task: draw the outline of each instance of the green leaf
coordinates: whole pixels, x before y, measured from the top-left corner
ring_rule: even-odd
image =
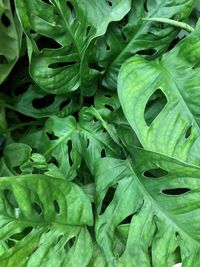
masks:
[[[10,2],[9,0],[1,0],[0,3],[0,57],[0,84],[6,79],[16,62],[19,56],[21,43],[22,33],[20,25],[16,16],[12,14]]]
[[[123,161],[115,159],[107,158],[98,163],[96,167],[96,202],[98,215],[96,226],[96,231],[97,241],[103,250],[108,262],[108,266],[167,266],[171,267],[180,260],[180,255],[184,266],[198,266],[200,251],[199,220],[199,212],[200,206],[199,202],[200,176],[200,171],[199,167],[192,166],[158,154],[141,150],[137,150],[133,162],[129,160]],[[123,244],[123,250],[119,253],[117,250],[117,236]]]
[[[1,241],[0,248],[0,266],[5,267],[17,266],[20,262],[20,267],[29,266],[70,266],[88,266],[92,253],[92,244],[90,236],[85,225],[92,225],[93,221],[90,202],[78,186],[65,180],[41,175],[27,175],[29,176],[8,177],[1,177],[0,186],[0,214],[1,222],[0,237]]]
[[[166,49],[177,34],[177,29],[169,25],[156,22],[150,23],[152,22],[141,20],[144,18],[158,17],[173,18],[179,21],[184,21],[189,15],[196,1],[192,0],[187,1],[183,0],[179,1],[175,0],[168,0],[164,1],[160,0],[155,1],[151,0],[146,1],[142,0],[143,1],[133,1],[131,10],[123,20],[113,26],[108,28],[106,35],[96,44],[101,47],[101,55],[98,54],[99,65],[106,69],[103,81],[103,85],[109,89],[116,89],[117,85],[117,79],[120,67],[128,58],[136,54],[140,54],[149,57],[154,57],[159,55]]]
[[[200,31],[198,26],[194,32],[186,38],[181,41],[173,50],[166,54],[160,59],[150,61],[138,56],[130,58],[123,66],[119,78],[118,91],[121,104],[125,115],[128,121],[136,133],[141,143],[145,149],[154,151],[186,161],[198,165],[200,164],[200,159],[198,151],[200,147],[199,108],[199,69],[196,65],[200,59],[199,39]]]
[[[32,77],[41,88],[51,93],[57,93],[61,94],[75,90],[80,86],[82,78],[82,72],[85,72],[85,67],[84,56],[89,45],[93,39],[104,34],[109,23],[120,19],[128,12],[130,4],[130,0],[123,1],[119,0],[114,0],[111,8],[106,1],[97,2],[93,0],[85,0],[80,2],[75,0],[68,1],[60,0],[53,0],[46,3],[42,1],[15,0],[18,13],[24,30],[28,37],[27,41],[28,45],[30,64],[30,73]]]

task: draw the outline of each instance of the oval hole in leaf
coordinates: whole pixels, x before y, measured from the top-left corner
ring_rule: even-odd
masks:
[[[40,49],[40,51],[46,48],[53,49],[58,49],[62,47],[63,46],[54,40],[54,39],[42,36],[36,41],[39,51]]]
[[[112,201],[114,197],[116,189],[117,188],[111,187],[109,187],[104,198],[102,202],[101,210],[100,211],[100,215],[104,213],[106,209]]]
[[[88,149],[90,142],[89,137],[88,139],[87,137],[87,142],[86,146]]]
[[[48,135],[49,140],[54,141],[52,140],[57,140],[60,138],[58,137],[52,133],[50,133],[46,132],[47,137]]]
[[[144,9],[147,13],[148,12],[147,1],[147,0],[144,2]]]
[[[127,42],[127,38],[122,29],[121,34],[121,35],[125,43]]]
[[[109,98],[113,97],[111,95],[107,94],[105,94],[105,97]]]
[[[41,109],[46,108],[52,104],[53,104],[53,103],[55,99],[55,95],[53,94],[48,94],[50,95],[45,95],[45,96],[41,98],[37,98],[32,101],[32,103],[33,107],[37,109]]]
[[[87,26],[86,31],[86,38],[88,36],[91,30],[91,26]]]
[[[147,125],[150,126],[151,124],[161,112],[163,110],[167,103],[167,99],[165,95],[162,91],[161,89],[157,89],[150,97],[145,107],[144,115],[144,119],[145,119]]]
[[[143,173],[143,177],[144,176],[148,178],[158,178],[168,175],[168,172],[163,169],[159,168],[155,168],[157,169],[151,169],[147,170]]]
[[[71,238],[65,243],[64,248],[67,253],[71,247],[72,248],[76,240],[76,237],[73,237]]]
[[[60,214],[60,208],[58,203],[57,200],[54,200],[53,203],[55,212],[58,214]]]
[[[12,248],[14,245],[15,247],[16,241],[13,240],[9,238],[5,240],[6,245],[7,243],[8,248]]]
[[[17,96],[18,96],[24,93],[28,90],[29,86],[33,84],[31,82],[27,82],[18,86],[14,89],[14,95]]]
[[[181,195],[191,191],[191,189],[187,188],[173,188],[171,189],[166,189],[162,190],[162,193],[166,195]]]
[[[109,51],[110,51],[111,48],[110,47],[107,43],[106,46],[106,50]]]
[[[105,104],[105,108],[106,108],[113,112],[114,110],[114,108],[110,105],[109,104]]]
[[[36,202],[34,202],[32,206],[33,206],[33,208],[39,216],[40,215],[42,214],[42,209],[40,205]]]
[[[95,62],[91,62],[90,64],[89,62],[89,68],[94,69],[100,72],[101,72],[105,69],[104,68],[100,66]]]
[[[7,58],[3,55],[0,55],[0,64],[7,64],[8,62]]]
[[[2,23],[5,27],[9,27],[11,24],[10,20],[6,14],[4,12],[1,17],[1,21]]]
[[[77,63],[75,62],[77,61],[70,61],[68,62],[61,62],[50,64],[48,67],[52,69],[65,68],[63,67],[71,66]]]
[[[119,224],[130,224],[133,216],[133,214],[132,214],[128,216]]]
[[[61,103],[61,104],[59,108],[61,110],[65,107],[71,103],[71,98],[69,98],[67,99]]]
[[[146,50],[141,50],[136,53],[139,55],[146,55],[153,56],[157,51],[154,49],[144,49]]]
[[[73,161],[71,157],[72,146],[72,142],[70,139],[67,143],[68,151],[68,155],[69,165],[72,166],[73,165]]]
[[[5,189],[3,192],[4,196],[7,201],[12,207],[16,209],[17,208],[19,208],[18,204],[12,191],[8,189]]]
[[[106,149],[104,147],[101,151],[101,158],[105,158],[106,156]]]
[[[185,137],[187,140],[190,136],[192,131],[192,125],[190,125],[187,129],[185,133]]]
[[[112,7],[112,3],[111,0],[106,0],[107,4]]]
[[[68,9],[69,9],[71,13],[73,18],[74,18],[76,17],[76,13],[74,7],[70,1],[68,1],[66,2]]]
[[[64,235],[63,234],[59,236],[56,243],[59,243],[63,237]]]

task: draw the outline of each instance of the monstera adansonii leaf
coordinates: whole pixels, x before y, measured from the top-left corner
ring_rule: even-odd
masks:
[[[162,17],[167,18],[173,18],[179,21],[183,21],[186,20],[193,8],[196,1],[192,0],[187,1],[185,0],[143,0],[139,1],[132,1],[132,6],[131,10],[123,20],[111,27],[109,27],[107,32],[97,45],[101,47],[102,50],[100,55],[98,55],[101,67],[107,68],[103,80],[103,85],[109,89],[117,89],[117,79],[120,67],[128,58],[136,54],[139,54],[149,56],[156,56],[166,49],[177,34],[178,28],[172,27],[169,25],[156,22],[143,21],[142,18]]]
[[[85,0],[81,1],[73,0],[54,0],[44,1],[36,0],[32,1],[26,0],[15,0],[17,10],[24,30],[28,37],[28,44],[30,64],[30,73],[35,82],[43,89],[49,92],[56,93],[64,93],[76,90],[81,85],[82,75],[86,68],[84,59],[86,51],[93,39],[104,34],[109,23],[123,18],[130,9],[130,0],[114,0],[111,7],[108,1]]]
[[[10,6],[10,1],[8,0],[1,1],[3,0],[0,1],[0,84],[5,80],[12,69],[17,60],[18,59],[20,50],[22,33],[21,27],[16,16],[12,14]]]
[[[147,60],[140,56],[133,57],[124,63],[119,76],[118,92],[120,101],[125,115],[129,123],[136,133],[141,143],[145,149],[157,152],[183,160],[196,165],[200,165],[200,127],[200,86],[199,81],[200,77],[198,64],[200,59],[200,29],[198,24],[194,32],[180,42],[174,49],[167,53],[161,58],[153,60]]]
[[[87,229],[87,225],[92,225],[93,221],[91,205],[89,200],[77,185],[62,179],[52,177],[43,175],[23,175],[21,176],[1,177],[0,184],[0,245],[0,266],[5,267],[11,267],[16,266],[25,267],[44,266],[42,267],[65,266],[75,267],[80,266],[88,266],[92,253],[92,242]]]
[[[133,267],[139,266],[144,267],[171,267],[178,262],[182,262],[184,267],[189,267],[198,266],[200,255],[200,237],[199,233],[200,207],[199,197],[200,191],[200,168],[159,154],[138,149],[133,160],[121,160],[109,158],[103,159],[96,165],[96,200],[97,210],[96,233],[97,242],[103,249],[108,262],[108,266]]]

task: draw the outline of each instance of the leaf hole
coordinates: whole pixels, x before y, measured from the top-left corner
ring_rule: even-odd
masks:
[[[144,1],[144,8],[145,12],[148,12],[147,1],[148,0]]]
[[[65,107],[69,105],[71,102],[71,98],[67,98],[66,100],[62,102],[59,109],[61,110]]]
[[[74,7],[70,1],[68,1],[66,2],[68,9],[69,9],[71,13],[73,18],[74,18],[76,17],[76,13]]]
[[[64,248],[67,253],[71,247],[72,248],[74,246],[76,239],[77,238],[73,237],[71,238],[65,243]]]
[[[9,237],[9,239],[17,241],[19,241],[26,237],[33,229],[33,227],[29,226],[31,227],[28,227],[24,228],[21,232],[13,234],[13,235]]]
[[[100,66],[95,62],[91,62],[93,63],[89,63],[89,68],[97,70],[97,71],[101,72],[105,69],[104,68]]]
[[[55,212],[58,214],[60,214],[60,208],[58,203],[57,200],[54,200],[53,203]]]
[[[187,140],[190,136],[192,132],[192,125],[190,125],[187,129],[185,133],[185,137]]]
[[[157,169],[151,169],[144,172],[143,175],[144,176],[148,178],[158,178],[168,175],[168,172],[163,169],[159,168],[155,168]]]
[[[0,64],[7,64],[8,62],[7,58],[3,55],[0,55]]]
[[[111,8],[112,6],[113,5],[111,0],[106,0],[107,3]]]
[[[109,104],[105,104],[105,108],[106,108],[113,112],[114,110],[114,108],[110,105]]]
[[[157,53],[156,49],[143,49],[145,50],[141,50],[136,53],[139,55],[146,55],[151,56],[155,55],[156,51]]]
[[[172,50],[180,41],[181,39],[178,37],[177,37],[174,39],[173,40],[169,46],[168,49],[168,51]]]
[[[100,213],[100,215],[104,213],[106,209],[112,201],[114,197],[116,190],[117,189],[113,187],[109,187],[102,202]]]
[[[4,196],[7,201],[14,209],[19,208],[18,204],[12,191],[8,189],[5,189],[3,192]]]
[[[1,17],[1,21],[2,23],[5,27],[9,27],[11,24],[10,20],[6,14],[4,12]]]
[[[38,215],[41,215],[43,211],[42,210],[41,205],[40,207],[39,203],[35,202],[32,204],[34,210],[35,210]]]
[[[130,224],[133,216],[131,213],[131,215],[127,216],[120,224]]]
[[[101,151],[101,158],[105,158],[106,156],[106,151],[104,147]]]
[[[86,31],[86,38],[88,36],[91,30],[91,26],[87,26]]]
[[[125,43],[127,42],[127,38],[122,29],[121,34],[121,35]]]
[[[57,140],[60,138],[58,137],[53,133],[50,133],[46,132],[46,134],[49,139],[49,140],[54,141],[52,140]]]
[[[187,193],[191,191],[191,189],[187,188],[174,188],[170,189],[166,189],[162,190],[162,193],[166,195],[181,195]]]
[[[28,89],[31,84],[32,86],[32,83],[30,82],[25,82],[27,83],[21,84],[21,85],[16,87],[14,90],[14,95],[17,96],[24,94]]]
[[[73,161],[71,156],[72,146],[72,142],[70,139],[67,143],[68,151],[68,155],[69,165],[72,166],[73,165]]]
[[[50,64],[48,67],[52,69],[65,68],[63,67],[72,66],[77,63],[76,62],[76,61],[70,61],[66,62],[61,62]]]
[[[107,43],[106,45],[106,50],[109,51],[112,49],[110,47]]]
[[[147,125],[150,126],[151,124],[161,112],[163,110],[167,103],[167,99],[165,95],[162,91],[161,89],[157,89],[150,97],[145,107],[144,115],[144,119],[145,119]]]
[[[112,98],[112,96],[108,94],[105,94],[105,97],[110,98]]]
[[[37,45],[39,50],[41,51],[46,48],[53,49],[58,49],[62,47],[63,46],[54,40],[54,39],[42,36],[37,40]]]
[[[41,98],[37,98],[32,101],[32,106],[37,109],[43,109],[48,107],[53,104],[53,103],[55,99],[55,95],[53,94],[48,94]]]
[[[87,139],[86,148],[88,148],[90,144],[90,141],[88,137]]]
[[[59,236],[57,240],[56,244],[60,242],[64,236],[63,234]]]

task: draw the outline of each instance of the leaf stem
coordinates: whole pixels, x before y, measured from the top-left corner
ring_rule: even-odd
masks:
[[[166,23],[173,26],[180,28],[190,33],[194,31],[194,28],[189,25],[189,24],[182,22],[171,19],[159,17],[154,17],[156,18],[144,18],[141,20],[150,21],[154,21],[159,22]]]

